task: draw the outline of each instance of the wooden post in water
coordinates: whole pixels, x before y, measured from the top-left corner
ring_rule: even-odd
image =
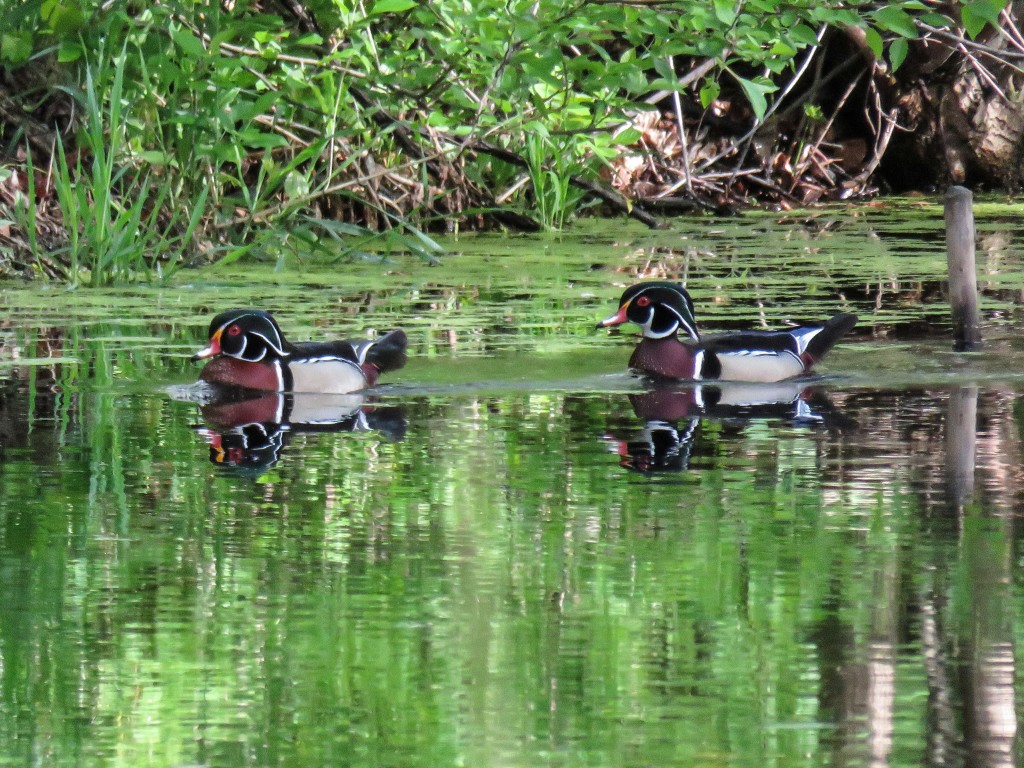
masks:
[[[961,186],[951,186],[945,196],[945,218],[950,299],[954,326],[954,351],[972,351],[981,349],[982,343],[980,324],[975,256],[975,230],[971,191]]]

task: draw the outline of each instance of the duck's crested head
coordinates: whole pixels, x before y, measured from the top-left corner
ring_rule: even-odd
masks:
[[[197,353],[193,359],[203,359],[220,354],[250,362],[258,362],[288,356],[288,346],[276,321],[269,312],[257,309],[231,309],[220,313],[211,320],[209,331],[209,346]]]
[[[644,337],[656,339],[665,338],[677,333],[680,329],[693,340],[699,340],[691,297],[682,285],[667,281],[649,281],[632,285],[624,291],[619,301],[619,309],[615,314],[601,321],[597,327],[615,326],[627,322],[632,322],[642,327]]]

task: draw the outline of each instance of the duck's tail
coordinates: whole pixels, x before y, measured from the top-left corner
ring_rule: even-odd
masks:
[[[365,352],[363,356],[363,362],[371,364],[382,374],[402,368],[406,364],[408,340],[405,332],[401,329],[395,329],[374,341]]]
[[[856,314],[842,313],[836,315],[827,321],[808,341],[802,355],[808,364],[816,363],[844,336],[854,327],[858,320]]]

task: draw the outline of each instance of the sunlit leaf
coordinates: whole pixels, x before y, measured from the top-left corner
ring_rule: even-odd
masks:
[[[875,11],[873,16],[876,23],[882,30],[893,32],[904,37],[913,39],[918,37],[919,33],[912,17],[900,7],[893,5],[887,5]]]
[[[893,71],[898,70],[905,60],[908,52],[908,43],[906,38],[899,37],[893,40],[889,47],[889,60]]]
[[[817,44],[817,36],[813,29],[805,24],[798,24],[789,29],[789,35],[794,42],[804,45],[809,46]]]
[[[777,90],[776,86],[770,83],[755,81],[740,77],[736,77],[737,82],[740,84],[758,120],[762,120],[767,111],[767,102],[766,95]]]
[[[961,18],[965,29],[970,37],[975,38],[984,29],[986,25],[999,26],[999,17],[1006,4],[1003,0],[974,0],[976,1],[964,4],[961,11]]]
[[[373,5],[372,14],[376,15],[386,13],[399,13],[404,12],[416,7],[419,3],[415,0],[380,0]]]
[[[719,21],[726,25],[730,25],[736,20],[736,5],[734,0],[714,0],[713,4],[715,15]]]
[[[642,137],[642,132],[634,128],[628,128],[616,134],[616,139],[617,143],[628,146],[634,144]]]
[[[720,85],[715,81],[707,81],[700,90],[699,94],[702,107],[706,109],[717,99],[720,93]]]
[[[182,27],[177,27],[171,31],[172,38],[177,46],[186,54],[194,58],[203,58],[208,54],[201,41],[189,30]]]
[[[878,31],[872,27],[867,27],[865,30],[866,41],[876,59],[882,59],[884,51],[884,43],[882,38]]]

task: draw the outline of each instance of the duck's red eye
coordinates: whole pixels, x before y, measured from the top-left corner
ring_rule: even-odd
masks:
[[[227,331],[228,335],[233,336],[238,336],[242,332],[240,326],[235,324],[228,327]]]
[[[650,302],[650,298],[646,295],[641,295],[636,301],[637,305],[641,307],[645,307],[649,306]]]

